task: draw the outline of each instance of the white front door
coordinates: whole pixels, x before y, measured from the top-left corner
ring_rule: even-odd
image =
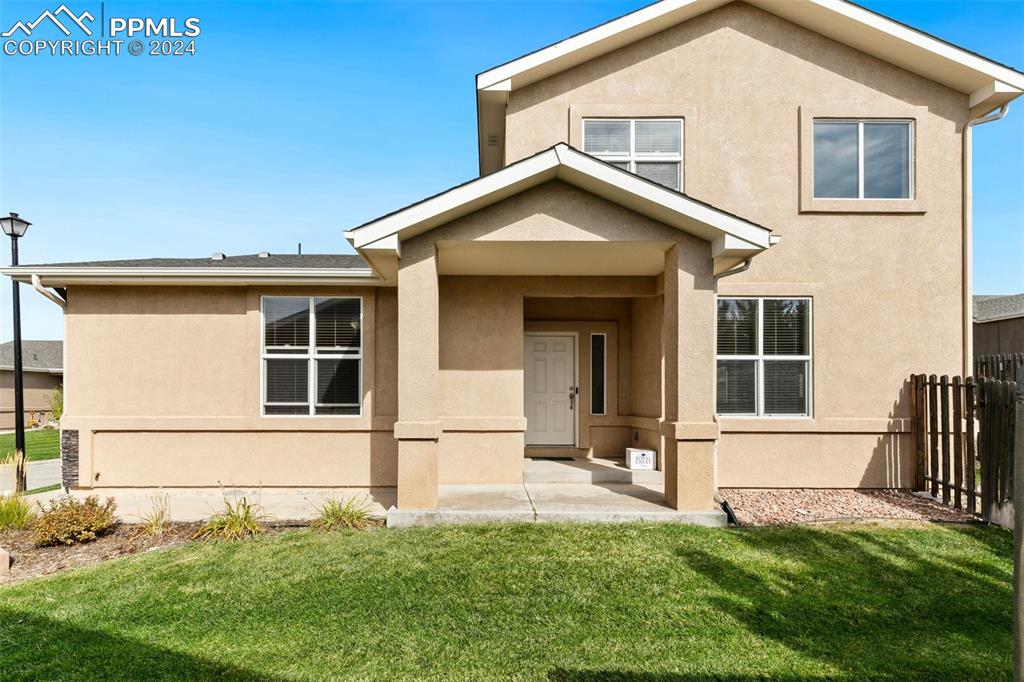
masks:
[[[575,445],[577,391],[576,372],[576,339],[574,335],[527,334],[525,338],[524,356],[525,372],[525,413],[527,420],[526,444],[540,446]]]

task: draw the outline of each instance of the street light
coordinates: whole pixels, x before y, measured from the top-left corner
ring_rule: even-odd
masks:
[[[13,303],[13,351],[15,403],[14,407],[16,460],[23,463],[26,459],[24,421],[24,408],[20,313],[19,282],[12,279]],[[5,234],[11,238],[11,266],[18,266],[18,239],[25,234],[30,223],[20,218],[18,213],[11,212],[9,216],[0,218],[0,226]],[[19,465],[16,487],[20,492],[26,489],[25,475],[27,470]]]

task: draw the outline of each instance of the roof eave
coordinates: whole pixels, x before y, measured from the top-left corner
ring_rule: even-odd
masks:
[[[18,266],[0,269],[0,274],[8,276],[17,282],[30,283],[33,275],[38,275],[43,286],[49,287],[73,285],[232,285],[240,286],[255,284],[328,284],[334,285],[371,284],[378,279],[370,268],[324,270],[305,268],[178,268],[156,267],[62,267],[58,266],[48,267]]]

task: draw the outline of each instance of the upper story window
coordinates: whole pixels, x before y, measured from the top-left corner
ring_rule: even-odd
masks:
[[[796,417],[811,415],[811,300],[806,298],[719,298],[717,309],[717,411],[719,415]]]
[[[815,119],[813,123],[813,173],[814,199],[910,199],[912,195],[913,144],[912,122],[905,120],[861,120]]]
[[[262,351],[263,375],[263,415],[359,415],[361,402],[362,342],[361,298],[293,297],[268,297],[262,299],[263,336]]]
[[[682,160],[683,126],[682,119],[583,119],[583,147],[585,152],[647,179],[678,191],[682,191]]]

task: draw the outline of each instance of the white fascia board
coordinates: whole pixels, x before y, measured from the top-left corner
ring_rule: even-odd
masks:
[[[0,275],[6,275],[19,282],[31,282],[32,276],[37,275],[45,286],[51,287],[72,284],[154,284],[237,285],[260,284],[371,284],[376,277],[370,268],[359,268],[330,270],[305,268],[279,269],[251,268],[89,267],[76,266],[72,267],[12,267],[0,269]]]
[[[801,0],[808,5],[821,7],[891,37],[902,41],[971,70],[1012,85],[1019,90],[1024,90],[1024,75],[1004,66],[942,41],[880,15],[843,0]],[[767,9],[773,4],[778,4],[781,0],[754,0],[754,4],[761,5]]]
[[[1001,81],[995,80],[970,94],[969,101],[969,107],[973,109],[984,105],[991,110],[1021,95],[1022,91]]]
[[[62,375],[64,370],[58,368],[23,367],[22,372],[43,373],[53,375]],[[0,371],[12,371],[14,370],[13,366],[0,366]]]
[[[596,160],[565,145],[559,145],[555,148],[562,166],[576,170],[614,187],[621,189],[660,208],[667,209],[679,216],[702,224],[747,242],[755,248],[768,249],[770,230],[697,201],[686,196],[642,179],[635,175]],[[686,226],[681,222],[675,225],[686,231]]]
[[[964,93],[969,95],[985,77],[1013,86],[1019,92],[1024,91],[1024,74],[932,37],[843,0],[747,0],[750,4],[826,36],[893,63],[910,71],[915,71],[915,60],[925,76],[964,92],[963,77],[958,86],[954,86],[955,74],[942,78],[944,70],[959,67],[962,77],[965,69],[977,85]],[[609,52],[726,4],[727,0],[664,0],[477,75],[477,89],[482,91],[507,81],[515,89]],[[891,58],[900,51],[900,43],[918,52],[903,55],[899,60]]]
[[[764,250],[763,248],[730,234],[724,234],[712,240],[711,247],[712,258],[718,258],[724,256],[741,256],[750,255],[758,252]]]
[[[426,223],[441,224],[471,212],[477,203],[496,193],[511,190],[521,183],[539,184],[545,172],[554,170],[558,164],[558,159],[553,149],[539,154],[425,200],[385,217],[349,231],[354,248],[360,249],[392,235],[398,235],[403,230]]]
[[[401,241],[396,233],[360,247],[360,252],[365,251],[374,251],[391,252],[400,257],[401,253]]]
[[[514,79],[530,71],[566,58],[572,59],[575,53],[595,50],[595,56],[655,33],[672,24],[687,18],[670,16],[690,6],[709,5],[706,9],[697,10],[694,15],[724,4],[729,0],[663,0],[566,39],[510,62],[477,75],[477,90],[484,90],[507,81],[513,87],[519,86]],[[610,42],[615,44],[602,46],[601,42]],[[578,61],[585,61],[585,56]]]

